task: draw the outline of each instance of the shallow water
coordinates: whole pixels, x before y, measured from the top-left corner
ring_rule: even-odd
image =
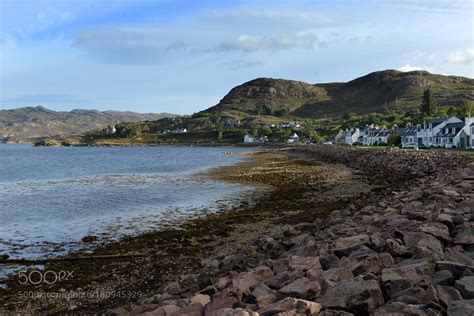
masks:
[[[126,235],[133,235],[173,224],[184,218],[230,206],[242,199],[253,188],[246,186],[210,180],[193,176],[200,172],[214,167],[233,164],[242,160],[242,156],[225,154],[248,151],[248,149],[230,148],[169,147],[113,148],[88,147],[72,148],[36,148],[29,145],[0,145],[0,253],[7,253],[13,258],[40,258],[61,254],[84,247],[81,239],[88,235],[99,236],[99,242],[115,240]]]

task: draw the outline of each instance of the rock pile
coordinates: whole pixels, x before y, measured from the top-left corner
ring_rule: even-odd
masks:
[[[361,170],[392,191],[377,201],[356,210],[349,208],[333,212],[328,219],[307,218],[308,223],[300,223],[272,236],[262,236],[253,242],[255,257],[247,264],[231,265],[244,260],[237,254],[217,260],[204,260],[202,264],[206,269],[193,275],[183,276],[181,281],[168,284],[160,294],[128,309],[115,310],[117,314],[242,316],[247,315],[406,315],[474,315],[474,164],[461,156],[440,152],[367,151],[333,146],[315,146],[295,150],[319,160],[342,163]],[[223,266],[230,267],[234,271],[224,272]]]

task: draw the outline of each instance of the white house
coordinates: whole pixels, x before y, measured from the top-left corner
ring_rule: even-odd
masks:
[[[287,143],[295,143],[299,142],[300,138],[295,132],[293,135],[288,138]]]
[[[244,137],[244,143],[254,143],[256,142],[256,138],[247,134]]]
[[[185,128],[178,128],[174,130],[173,129],[172,133],[175,134],[187,133],[187,129]]]
[[[451,117],[449,118],[438,118],[426,123],[421,124],[417,125],[417,136],[416,143],[419,145],[424,145],[429,147],[433,146],[437,146],[440,144],[436,143],[439,140],[435,137],[445,125],[452,123],[459,123],[463,121],[455,117]]]
[[[360,135],[361,137],[361,132],[359,128],[354,129],[356,130],[351,130],[347,129],[344,131],[340,130],[338,134],[336,135],[335,140],[336,143],[340,143],[352,145],[357,142],[358,142]]]
[[[402,133],[402,147],[409,148],[422,145],[430,147],[455,148],[474,148],[474,130],[472,126],[474,123],[474,117],[468,117],[464,118],[464,121],[455,117],[449,118],[439,118],[426,123],[420,124],[415,127],[407,127]]]

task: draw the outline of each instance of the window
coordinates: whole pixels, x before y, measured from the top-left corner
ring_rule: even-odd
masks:
[[[453,142],[453,138],[449,138],[449,143],[452,143]]]
[[[429,124],[429,129],[432,129],[432,123]]]

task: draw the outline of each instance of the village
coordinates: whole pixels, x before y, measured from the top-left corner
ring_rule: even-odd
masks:
[[[354,146],[378,146],[397,145],[403,148],[409,149],[444,148],[474,149],[474,117],[466,117],[462,119],[455,117],[438,118],[419,124],[415,125],[408,123],[406,127],[399,127],[395,125],[390,127],[372,124],[362,128],[340,130],[334,138],[321,142],[324,144],[342,144]],[[265,135],[254,136],[247,134],[244,137],[244,143],[264,143],[269,141]],[[306,137],[302,137],[296,132],[287,138],[286,143],[310,143],[312,140]]]

